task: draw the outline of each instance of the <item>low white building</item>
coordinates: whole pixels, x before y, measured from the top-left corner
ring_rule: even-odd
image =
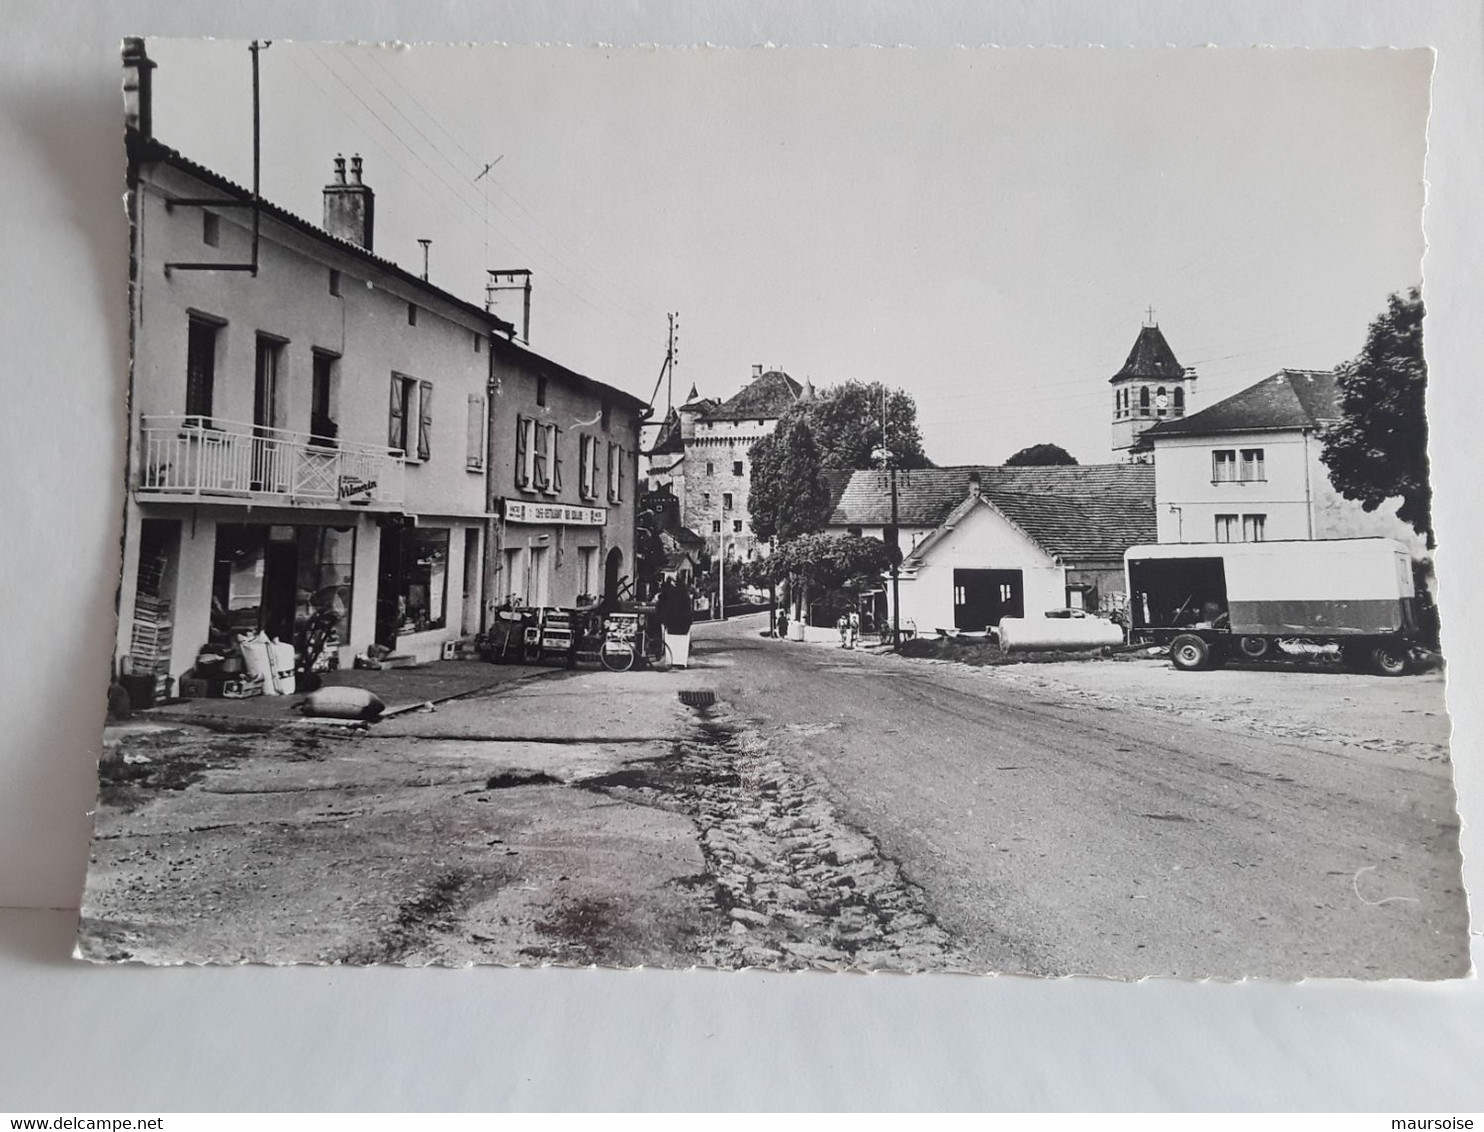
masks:
[[[904,552],[898,583],[902,622],[926,633],[938,628],[978,630],[997,625],[1003,616],[1031,616],[1067,607],[1109,612],[1122,608],[1124,588],[1122,556],[1127,547],[1150,540],[1154,534],[1153,467],[1141,464],[1017,467],[986,466],[921,469],[897,472],[896,523],[893,527],[890,474],[882,471],[856,471],[842,494],[829,529],[896,542]],[[878,601],[877,617],[890,619],[889,585]]]

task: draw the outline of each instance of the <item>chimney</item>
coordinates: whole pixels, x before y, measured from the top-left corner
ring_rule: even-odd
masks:
[[[762,364],[754,364],[752,367],[752,377],[755,379],[761,376],[764,368]]]
[[[369,251],[373,249],[374,213],[374,192],[362,182],[362,158],[357,154],[351,157],[349,178],[347,182],[345,157],[337,155],[334,161],[334,182],[324,187],[324,230],[331,235],[362,247]]]
[[[982,486],[980,473],[977,471],[970,471],[968,482],[968,492],[970,498],[979,498],[981,494]]]
[[[147,55],[143,37],[126,37],[123,42],[122,55],[125,73],[123,87],[126,121],[126,126],[146,138],[152,137],[152,71],[156,65]]]

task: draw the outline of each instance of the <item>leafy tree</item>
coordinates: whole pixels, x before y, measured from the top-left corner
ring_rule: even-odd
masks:
[[[785,541],[822,528],[829,519],[830,503],[828,486],[823,477],[821,454],[808,421],[804,416],[790,412],[784,415],[774,432],[753,446],[750,455],[752,465],[748,501],[751,528],[758,538]]]
[[[1069,466],[1078,464],[1077,459],[1060,446],[1050,443],[1042,443],[1023,448],[1004,461],[1005,467],[1035,466]]]
[[[846,534],[809,533],[781,545],[763,561],[762,567],[774,581],[787,581],[798,606],[806,610],[811,603],[810,594],[834,607],[852,604],[859,591],[879,583],[882,573],[901,562],[900,550],[877,539]]]
[[[1396,514],[1433,544],[1425,403],[1427,372],[1422,343],[1424,305],[1417,288],[1389,296],[1387,309],[1371,323],[1363,350],[1356,358],[1336,368],[1341,419],[1324,431],[1322,456],[1335,486],[1347,499],[1359,501],[1366,512],[1375,511],[1385,500],[1401,498]]]
[[[849,471],[866,469],[879,465],[874,453],[882,447],[883,384],[848,381],[823,390],[811,401],[801,402],[788,411],[803,415],[809,422],[821,453],[822,466],[827,470]],[[924,452],[916,417],[916,406],[911,396],[900,390],[886,390],[887,438],[898,468],[919,468],[931,466]]]

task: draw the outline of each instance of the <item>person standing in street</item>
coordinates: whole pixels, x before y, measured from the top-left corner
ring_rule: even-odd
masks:
[[[689,589],[684,581],[673,582],[667,578],[662,584],[656,602],[656,609],[672,664],[677,667],[688,668],[690,634],[693,618],[693,600]]]
[[[846,647],[852,649],[856,648],[859,639],[860,627],[860,616],[857,611],[851,610],[848,614],[848,641]]]

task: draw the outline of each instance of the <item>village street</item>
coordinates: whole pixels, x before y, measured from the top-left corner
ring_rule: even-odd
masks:
[[[1360,972],[1430,978],[1464,974],[1468,959],[1440,673],[1394,679],[1315,671],[1176,672],[1156,659],[971,668],[762,638],[759,618],[698,627],[691,669],[662,672],[523,670],[495,689],[356,730],[298,721],[249,736],[170,723],[131,734],[105,783],[85,910],[85,955],[177,961],[532,963],[937,969],[1065,974],[1301,977]]]

